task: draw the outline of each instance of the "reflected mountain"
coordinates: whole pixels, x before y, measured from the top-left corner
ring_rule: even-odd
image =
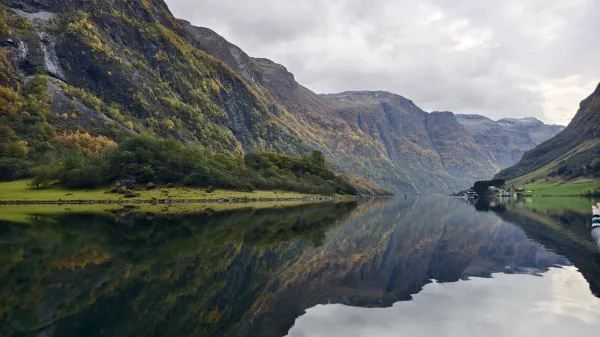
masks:
[[[0,336],[32,335],[64,336],[215,335],[228,330],[244,317],[257,296],[266,292],[264,288],[280,268],[307,248],[321,244],[327,228],[348,217],[356,205],[352,203],[322,204],[280,209],[246,210],[177,215],[115,214],[85,214],[46,216],[33,216],[28,224],[0,223]]]
[[[522,229],[492,212],[477,212],[472,206],[453,198],[404,199],[341,204],[319,204],[280,209],[247,210],[177,215],[127,213],[33,216],[28,223],[0,222],[0,336],[141,336],[283,336],[305,310],[318,304],[337,303],[365,307],[385,307],[402,300],[408,300],[434,279],[438,282],[452,282],[473,276],[488,277],[497,272],[539,275],[555,265],[570,265],[570,261],[529,238]]]
[[[497,203],[488,207],[504,220],[519,226],[524,230],[528,237],[542,244],[546,248],[566,257],[575,265],[588,282],[593,294],[600,297],[600,251],[598,245],[600,234],[596,234],[597,230],[592,230],[592,219],[591,206],[595,204],[596,200],[588,198],[566,197],[543,197],[504,201],[501,206]],[[487,208],[479,205],[478,209]]]

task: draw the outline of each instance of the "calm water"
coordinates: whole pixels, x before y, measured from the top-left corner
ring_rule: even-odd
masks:
[[[287,208],[175,214],[153,214],[124,210],[95,214],[71,212],[0,211],[0,241],[0,336],[439,336],[593,336],[600,330],[600,299],[593,294],[600,295],[600,251],[591,234],[591,199],[534,199],[505,204],[471,205],[461,200],[441,197],[339,204],[307,205]]]

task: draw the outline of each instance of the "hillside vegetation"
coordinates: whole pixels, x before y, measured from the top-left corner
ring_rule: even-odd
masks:
[[[0,60],[3,65],[0,71],[0,134],[5,141],[0,145],[0,180],[33,177],[33,185],[40,188],[55,184],[71,188],[92,188],[125,179],[136,183],[177,184],[189,186],[238,189],[283,189],[309,193],[357,193],[352,185],[326,168],[324,157],[317,152],[305,157],[280,155],[263,151],[270,149],[286,153],[311,153],[271,117],[276,108],[250,88],[229,68],[188,44],[178,34],[178,21],[163,20],[170,17],[164,5],[155,18],[143,3],[119,4],[128,16],[113,8],[108,10],[109,0],[90,7],[82,6],[80,11],[65,11],[56,15],[48,13],[45,19],[28,19],[26,13],[19,15],[1,5],[0,12],[10,27],[2,31],[2,38],[11,37],[29,43],[41,32],[48,34],[49,41],[40,41],[15,63],[33,75],[21,78],[10,60],[17,57],[9,48],[0,48]],[[155,54],[149,55],[144,39],[156,42]],[[55,58],[60,67],[50,69],[47,58]],[[41,61],[31,54],[43,53]],[[52,2],[52,10],[63,7]],[[284,135],[285,141],[275,139]],[[54,52],[48,55],[50,46]]]
[[[356,189],[344,178],[337,176],[327,168],[323,155],[315,150],[310,156],[300,157],[293,157],[272,153],[253,153],[233,155],[214,153],[193,145],[185,145],[174,140],[162,140],[149,137],[138,136],[127,139],[119,145],[99,145],[104,149],[96,151],[75,140],[72,144],[64,144],[48,163],[32,167],[33,180],[32,185],[40,189],[55,184],[70,188],[92,188],[106,185],[115,181],[136,184],[175,184],[195,187],[222,188],[252,191],[256,189],[277,189],[319,194],[356,194]]]

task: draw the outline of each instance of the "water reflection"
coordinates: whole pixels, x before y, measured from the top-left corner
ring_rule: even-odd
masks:
[[[324,204],[272,210],[247,210],[178,215],[124,214],[75,214],[31,217],[28,224],[0,223],[0,260],[0,336],[30,335],[67,336],[129,336],[152,335],[186,336],[190,335],[215,336],[234,331],[237,323],[248,317],[255,302],[268,291],[266,287],[278,270],[304,250],[321,244],[327,229],[346,218],[356,206],[351,204]]]
[[[548,271],[543,277],[533,277],[526,275],[495,274],[493,279],[476,278],[454,283],[435,283],[427,285],[412,301],[400,302],[389,308],[366,309],[341,305],[319,305],[310,309],[296,321],[288,336],[294,337],[403,336],[419,337],[442,336],[449,337],[482,336],[496,337],[505,336],[592,336],[597,334],[600,305],[600,299],[590,296],[585,279],[572,266]]]
[[[460,200],[449,198],[402,199],[344,204],[322,204],[270,210],[248,210],[177,215],[128,213],[34,216],[26,223],[0,222],[0,335],[11,336],[45,335],[50,336],[283,336],[306,310],[320,304],[335,303],[359,307],[388,307],[433,286],[432,279],[440,284],[478,277],[490,278],[494,273],[540,275],[557,265],[567,266],[574,262],[589,282],[600,280],[599,275],[583,270],[596,265],[579,261],[577,254],[590,258],[594,255],[569,244],[569,249],[555,249],[564,238],[563,233],[551,226],[537,227],[520,214],[518,219],[509,212],[480,212]],[[491,279],[485,287],[493,285],[496,279]]]
[[[597,242],[597,231],[592,228],[592,206],[596,203],[595,199],[575,197],[541,197],[539,198],[525,198],[514,200],[507,199],[500,202],[496,201],[494,207],[488,207],[489,210],[493,211],[501,218],[522,228],[530,238],[542,244],[549,249],[567,257],[579,270],[590,284],[590,289],[596,296],[600,296],[600,253]],[[478,209],[487,208],[483,206]]]

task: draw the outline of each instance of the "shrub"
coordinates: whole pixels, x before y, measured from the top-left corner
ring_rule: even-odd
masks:
[[[31,161],[25,159],[17,158],[0,158],[0,181],[7,181],[15,179],[23,178],[29,175],[29,170],[32,165]]]
[[[38,166],[32,169],[33,179],[31,185],[36,188],[44,188],[49,186],[57,182],[62,172],[62,167],[57,163],[50,163],[50,164]]]
[[[148,165],[146,165],[141,168],[136,178],[136,181],[140,183],[148,183],[156,179],[156,174],[152,167]]]
[[[65,133],[57,136],[56,141],[60,146],[69,148],[88,155],[98,154],[108,149],[117,148],[117,143],[107,137],[101,136],[93,136],[86,132],[77,131],[74,133]]]
[[[18,93],[12,89],[4,86],[0,86],[0,115],[13,115],[19,111],[21,107],[22,103],[21,99]]]
[[[78,168],[74,168],[70,170],[63,173],[63,177],[61,177],[61,181],[65,187],[74,188],[91,188],[98,187],[106,183],[101,167],[92,164],[88,164]]]

